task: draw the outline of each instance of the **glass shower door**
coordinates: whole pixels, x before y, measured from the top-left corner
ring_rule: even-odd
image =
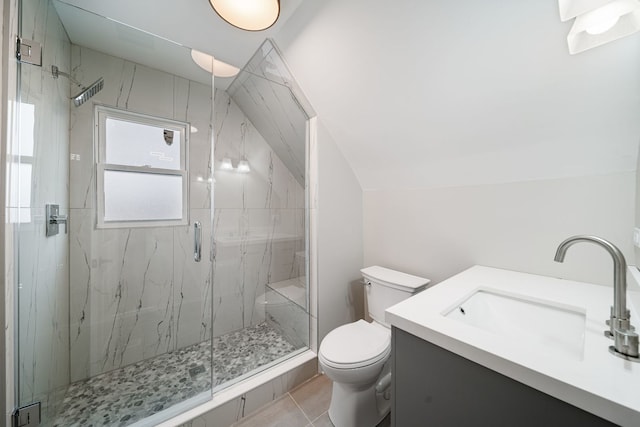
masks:
[[[213,267],[214,316],[213,331],[214,387],[221,389],[308,349],[310,332],[308,240],[308,120],[315,115],[302,95],[272,40],[266,40],[225,92],[215,90],[215,110],[225,113],[216,115],[214,225],[216,254]]]
[[[58,224],[58,234],[47,237],[45,216],[47,205],[57,205],[59,217],[69,216],[68,170],[69,160],[69,98],[70,87],[67,81],[44,78],[44,68],[22,63],[18,73],[18,125],[19,140],[12,155],[9,219],[14,226],[16,239],[14,251],[18,289],[16,293],[18,329],[16,336],[17,401],[19,406],[41,401],[44,424],[60,409],[69,380],[69,244],[67,224]],[[54,9],[48,2],[22,1],[20,5],[21,21],[21,33],[25,38],[42,40],[49,36],[51,41],[43,46],[42,61],[51,64],[55,59],[70,58],[71,44],[63,35],[64,29],[60,22],[48,18]]]
[[[16,230],[17,300],[17,400],[20,407],[40,401],[44,425],[153,425],[211,397],[212,266],[211,259],[212,124],[213,110],[211,75],[191,63],[191,50],[56,0],[21,0],[21,35],[42,42],[42,66],[19,64],[19,145],[12,158],[9,216]],[[169,69],[163,57],[154,58],[150,51],[175,55],[175,63],[192,64],[193,68]],[[78,94],[85,101],[77,105],[70,99]]]

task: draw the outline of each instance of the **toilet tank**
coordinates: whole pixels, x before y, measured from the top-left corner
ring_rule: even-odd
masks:
[[[369,316],[377,322],[389,327],[385,321],[384,317],[386,309],[396,304],[425,289],[430,280],[378,266],[373,266],[361,269],[365,284],[365,290],[367,297],[368,310]]]

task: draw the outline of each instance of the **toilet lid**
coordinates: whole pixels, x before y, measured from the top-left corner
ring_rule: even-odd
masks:
[[[320,347],[320,353],[323,359],[328,363],[343,366],[348,365],[351,367],[363,366],[374,363],[389,354],[391,342],[391,335],[389,330],[383,326],[373,323],[369,323],[363,320],[359,321],[338,327],[329,333],[323,340]]]

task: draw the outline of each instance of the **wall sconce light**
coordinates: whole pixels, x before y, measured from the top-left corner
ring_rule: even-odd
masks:
[[[208,0],[216,13],[226,22],[240,29],[251,31],[259,31],[264,30],[272,26],[278,19],[280,12],[280,0]]]
[[[205,181],[204,177],[200,175],[197,175],[196,180],[198,182],[203,182]],[[210,177],[206,180],[208,183],[212,183],[213,181],[214,180]]]
[[[225,157],[222,160],[220,167],[221,170],[234,170],[234,168],[232,162],[230,158]]]
[[[238,162],[237,171],[241,173],[249,173],[251,169],[247,160],[242,160]]]
[[[632,34],[640,30],[640,2],[636,0],[559,0],[559,4],[561,20],[566,21],[575,17],[575,21],[567,37],[569,52],[575,54],[586,50]]]
[[[251,170],[250,166],[247,160],[241,160],[237,162],[237,167],[234,167],[231,159],[227,157],[222,159],[220,166],[220,170],[229,171],[235,171],[239,173],[249,173]]]

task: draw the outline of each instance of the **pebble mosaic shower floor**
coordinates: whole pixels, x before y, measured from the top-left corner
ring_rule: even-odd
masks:
[[[83,426],[125,426],[156,413],[211,388],[211,350],[210,341],[201,343],[118,369],[71,385],[65,396],[61,413],[52,425],[58,427]],[[214,338],[213,347],[214,386],[226,382],[288,354],[297,349],[265,322],[256,326]]]

